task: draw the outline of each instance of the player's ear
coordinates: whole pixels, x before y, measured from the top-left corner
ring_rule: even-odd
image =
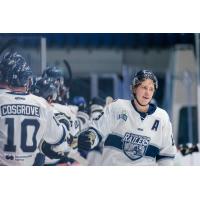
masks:
[[[132,94],[134,89],[133,86],[133,85],[130,85],[130,90]]]
[[[132,85],[130,85],[131,96],[134,97],[135,97],[136,91],[136,87]]]
[[[132,87],[132,93],[135,94],[136,92],[136,87]]]

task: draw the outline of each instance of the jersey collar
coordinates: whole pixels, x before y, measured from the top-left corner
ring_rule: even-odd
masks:
[[[149,105],[148,111],[146,112],[142,112],[138,111],[135,105],[134,100],[131,101],[131,102],[134,109],[139,113],[142,120],[144,120],[147,115],[150,115],[154,113],[157,107],[157,106],[151,103]]]

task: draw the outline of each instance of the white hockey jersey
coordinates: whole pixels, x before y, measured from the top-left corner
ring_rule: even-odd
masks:
[[[42,139],[51,144],[57,144],[61,142],[64,138],[66,130],[64,128],[56,119],[51,108],[44,99],[31,94],[17,94],[10,92],[8,92],[0,95],[0,165],[33,165],[38,148],[39,144]]]
[[[100,139],[98,138],[102,138],[101,143],[99,143],[100,148],[102,144],[102,154],[101,159],[95,159],[94,164],[91,158],[89,159],[90,165],[152,165],[173,165],[173,160],[175,156],[176,152],[176,148],[174,144],[171,125],[168,114],[162,109],[155,106],[149,111],[147,115],[142,117],[140,113],[136,111],[136,110],[131,101],[127,100],[118,99],[118,100],[106,106],[104,110],[98,119],[93,121],[90,125],[90,129],[95,132],[100,136],[96,138],[95,144]],[[99,151],[96,155],[99,156]]]

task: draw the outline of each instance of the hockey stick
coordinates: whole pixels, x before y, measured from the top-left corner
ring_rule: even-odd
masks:
[[[65,65],[69,75],[69,87],[71,85],[72,79],[72,72],[71,67],[67,60],[65,58],[63,61]]]
[[[68,155],[68,157],[73,159],[79,162],[82,166],[86,166],[88,165],[88,161],[79,154],[78,152],[74,151],[70,151]],[[71,67],[67,60],[65,58],[63,61],[67,69],[69,76],[69,86],[71,85],[72,79],[72,72]],[[73,148],[77,148],[77,139],[75,136],[73,139],[73,144],[71,144],[72,149]]]

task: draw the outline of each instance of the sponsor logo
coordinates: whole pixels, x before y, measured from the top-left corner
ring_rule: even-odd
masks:
[[[8,160],[14,160],[14,156],[12,155],[7,155],[4,157]]]

